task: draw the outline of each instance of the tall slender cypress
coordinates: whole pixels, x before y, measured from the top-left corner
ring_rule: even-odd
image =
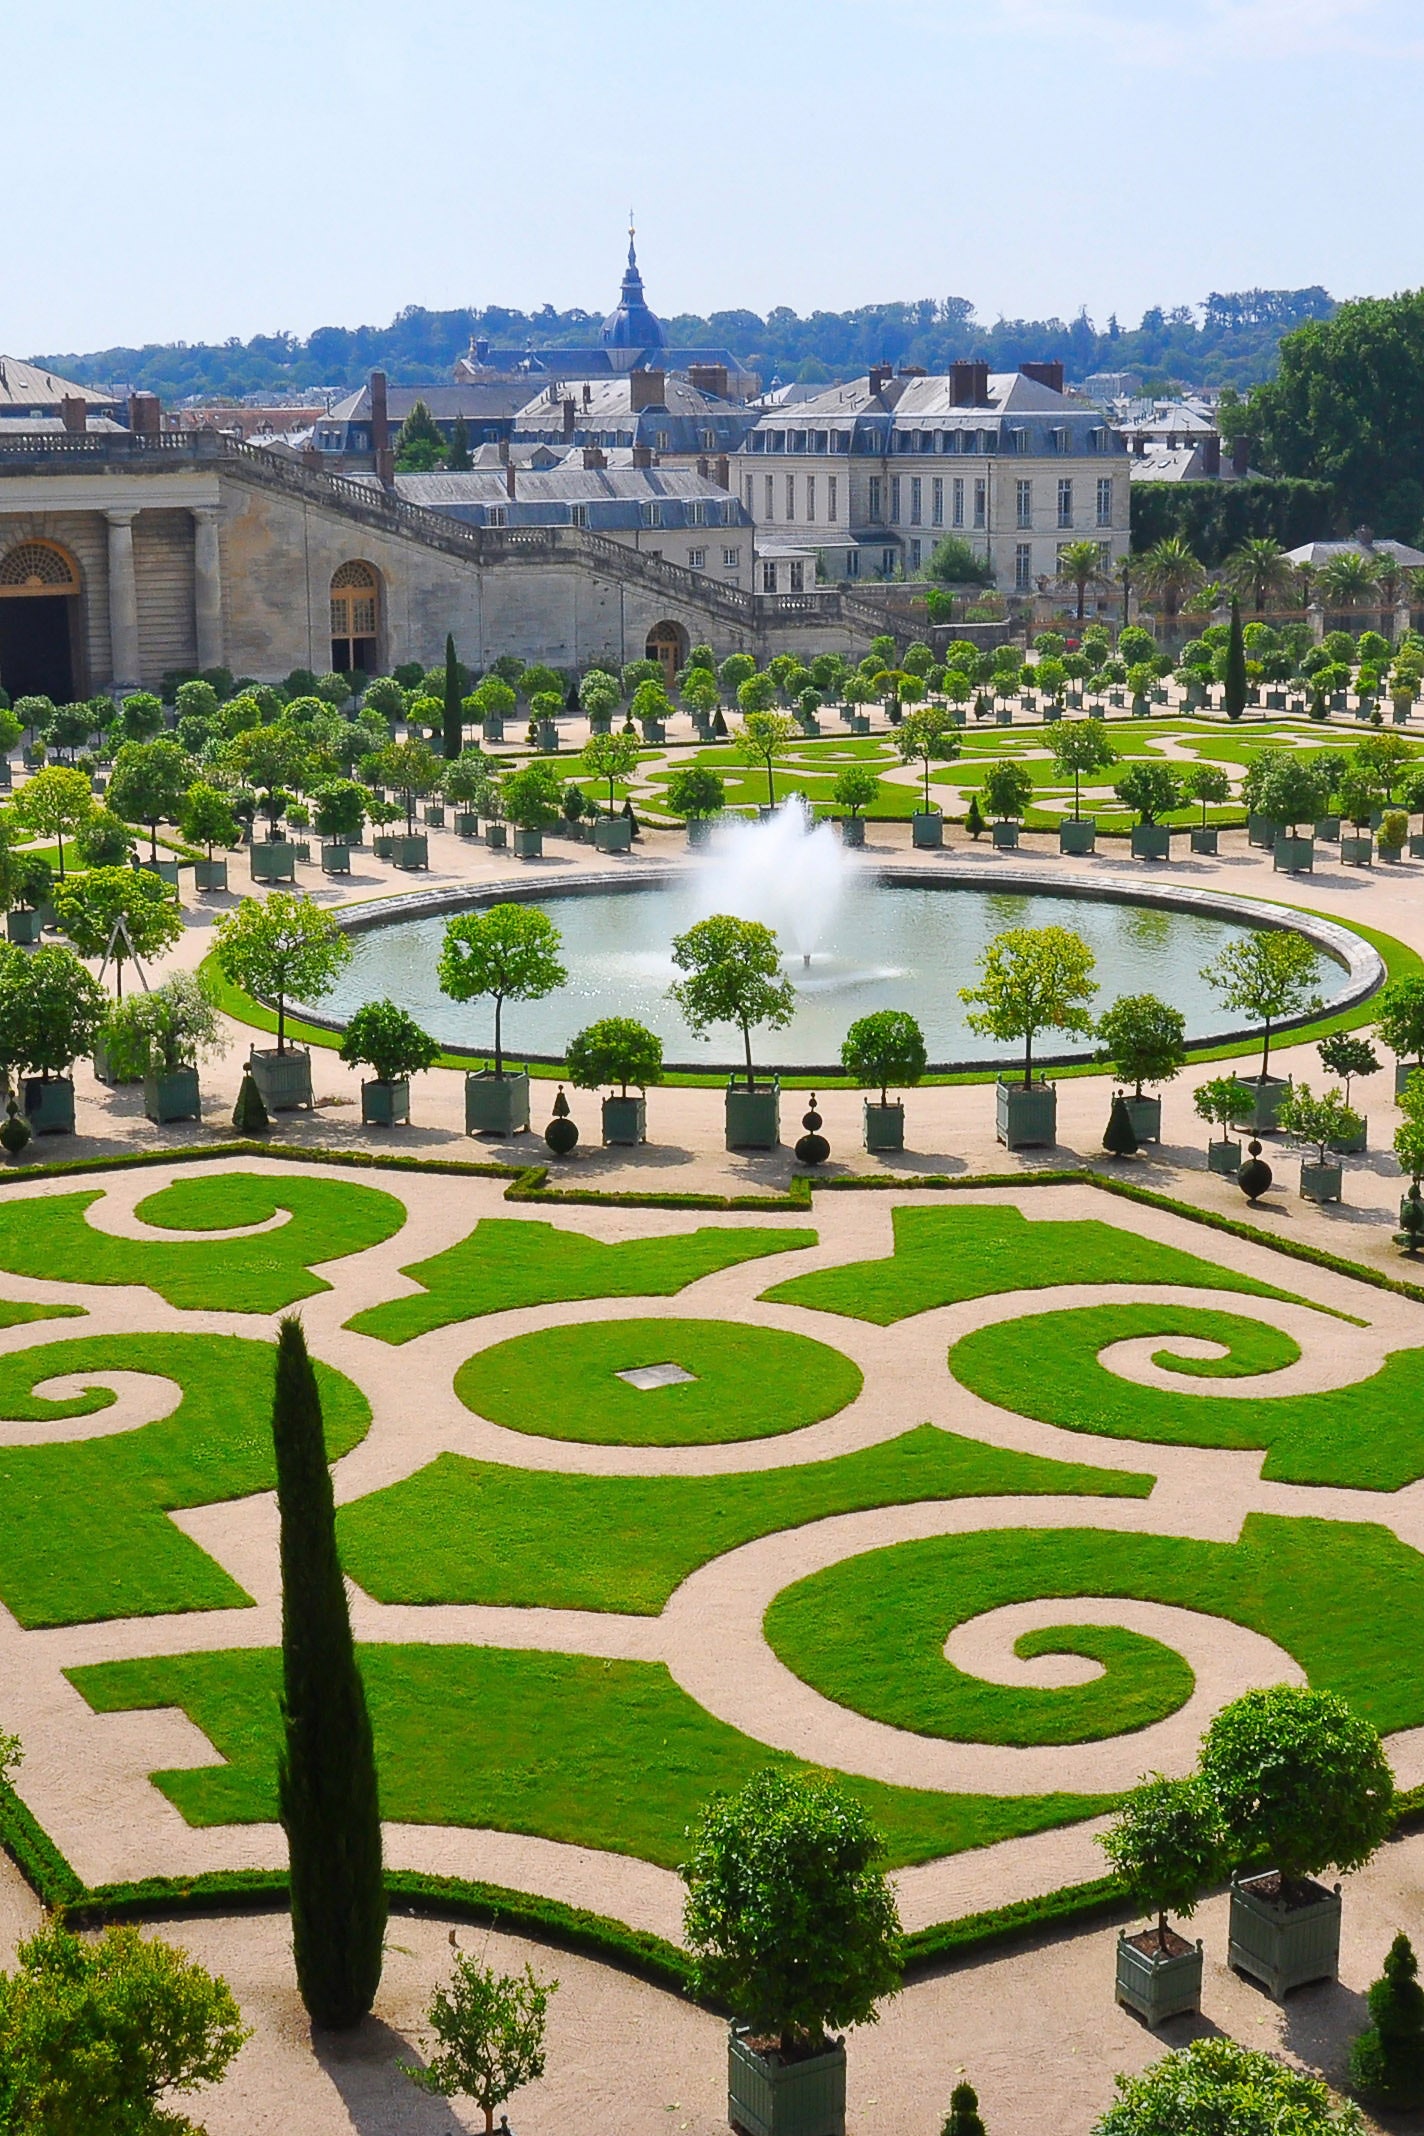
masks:
[[[369,2012],[380,1980],[387,1911],[377,1781],[371,1728],[353,1640],[336,1542],[333,1496],[318,1387],[298,1318],[281,1320],[277,1348],[273,1422],[280,1524],[284,1738],[279,1760],[280,1818],[288,1840],[294,1953],[299,1988],[313,2024],[330,2029],[352,2028]]]
[[[457,660],[453,635],[447,634],[445,657],[444,708],[443,723],[443,749],[446,760],[453,760],[461,754],[463,739],[463,711],[459,665]]]
[[[1232,720],[1240,719],[1245,708],[1248,684],[1245,651],[1239,599],[1233,595],[1231,603],[1229,634],[1225,666],[1223,703],[1226,714]]]

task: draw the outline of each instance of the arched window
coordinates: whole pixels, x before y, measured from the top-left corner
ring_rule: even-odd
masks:
[[[13,546],[0,560],[0,597],[63,596],[77,594],[80,590],[77,572],[71,558],[54,544],[40,540],[28,540]]]
[[[355,560],[339,567],[331,579],[330,600],[331,667],[337,672],[374,674],[379,668],[379,578],[373,566]]]
[[[645,658],[661,662],[667,687],[671,688],[687,654],[688,640],[686,631],[675,622],[666,621],[655,625],[648,635],[645,646]]]

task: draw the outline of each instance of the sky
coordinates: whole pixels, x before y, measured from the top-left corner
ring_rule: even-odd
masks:
[[[0,250],[0,350],[22,355],[387,321],[405,305],[613,306],[633,206],[649,300],[661,314],[789,305],[799,312],[948,294],[970,298],[981,317],[1089,314],[1133,325],[1147,305],[1201,301],[1210,290],[1323,284],[1338,296],[1384,293],[1424,281],[1424,231],[1411,180],[1424,74],[1424,16],[1415,0],[723,0],[403,0],[316,6],[313,0],[68,0],[61,9],[0,9],[9,203]]]

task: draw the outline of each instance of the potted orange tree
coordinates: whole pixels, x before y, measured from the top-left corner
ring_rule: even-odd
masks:
[[[663,1050],[661,1038],[633,1018],[609,1017],[597,1021],[575,1035],[566,1048],[566,1066],[569,1079],[577,1088],[594,1089],[613,1084],[620,1085],[617,1095],[611,1092],[602,1100],[602,1138],[605,1145],[637,1145],[646,1141],[646,1088],[663,1080]],[[634,1086],[638,1095],[630,1095],[629,1084]]]
[[[1290,928],[1261,928],[1227,947],[1213,965],[1203,968],[1201,975],[1229,1006],[1262,1030],[1261,1066],[1255,1078],[1242,1078],[1254,1101],[1238,1122],[1257,1133],[1275,1129],[1280,1105],[1289,1087],[1289,1080],[1269,1075],[1271,1035],[1276,1024],[1319,1009],[1317,952],[1305,936]]]
[[[1204,1888],[1218,1873],[1224,1836],[1217,1801],[1198,1775],[1176,1780],[1153,1774],[1132,1791],[1112,1828],[1099,1839],[1111,1865],[1135,1902],[1157,1916],[1155,1925],[1136,1932],[1118,1931],[1115,1999],[1154,2027],[1168,2018],[1199,2010],[1202,1980],[1202,1946],[1199,1938],[1194,1945],[1169,1926],[1168,1911],[1190,1919]]]
[[[1101,1042],[1100,1058],[1111,1061],[1121,1083],[1135,1086],[1125,1099],[1137,1141],[1161,1141],[1161,1099],[1145,1095],[1144,1084],[1160,1085],[1176,1076],[1185,1063],[1185,1019],[1179,1010],[1148,994],[1119,997],[1097,1022],[1097,1034]]]
[[[374,1080],[361,1083],[362,1124],[394,1125],[410,1121],[410,1076],[429,1069],[438,1057],[439,1045],[404,1009],[388,998],[363,1003],[348,1023],[340,1049],[340,1058],[348,1064],[364,1064],[374,1068]]]
[[[741,1088],[733,1074],[725,1094],[725,1140],[727,1148],[773,1149],[779,1145],[779,1078],[759,1083],[753,1066],[751,1032],[760,1025],[783,1030],[793,1021],[795,992],[782,971],[776,936],[766,925],[727,914],[713,914],[672,940],[672,961],[686,975],[667,990],[695,1034],[703,1035],[716,1024],[731,1023],[742,1031],[746,1070]]]
[[[973,1032],[1002,1042],[1023,1041],[1023,1075],[1019,1081],[1001,1073],[996,1084],[996,1133],[1008,1149],[1056,1141],[1056,1091],[1050,1083],[1033,1076],[1033,1045],[1040,1032],[1051,1029],[1087,1036],[1094,1027],[1087,1005],[1096,991],[1094,955],[1079,936],[1061,927],[1009,930],[992,939],[977,960],[983,977],[977,987],[958,990],[969,1011],[966,1019]]]
[[[559,956],[561,937],[555,924],[537,907],[502,901],[484,909],[459,913],[447,923],[438,965],[440,991],[459,1003],[489,997],[494,1003],[493,1067],[465,1075],[465,1121],[467,1134],[488,1133],[506,1136],[529,1128],[529,1080],[527,1067],[512,1075],[505,1072],[501,1015],[505,1001],[538,1000],[565,984],[567,972]]]
[[[889,1101],[888,1085],[916,1085],[928,1065],[925,1043],[920,1024],[905,1011],[881,1010],[856,1020],[849,1028],[841,1048],[841,1066],[861,1089],[880,1087],[879,1103],[867,1098],[863,1103],[863,1142],[869,1152],[899,1151],[904,1147],[904,1100]]]

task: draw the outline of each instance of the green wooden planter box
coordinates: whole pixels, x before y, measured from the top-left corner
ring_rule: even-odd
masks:
[[[1424,858],[1424,834],[1411,833],[1407,841],[1409,856],[1413,859]]]
[[[607,735],[611,733],[612,723],[612,715],[608,712],[596,712],[590,716],[590,735]],[[703,739],[710,739],[710,721],[709,724],[709,734]]]
[[[289,841],[264,841],[253,843],[249,850],[251,880],[258,882],[294,881],[297,859],[295,844]]]
[[[1130,830],[1130,850],[1132,857],[1152,861],[1162,861],[1170,858],[1170,830],[1167,826],[1155,824],[1138,824]]]
[[[198,892],[226,891],[228,887],[228,861],[224,859],[200,859],[194,863],[194,886]]]
[[[556,723],[552,720],[541,719],[536,723],[537,745],[540,752],[548,754],[557,753],[559,748],[559,735]]]
[[[171,887],[178,888],[180,883],[179,864],[176,860],[152,859],[140,860],[139,866],[142,870],[156,875],[160,881]]]
[[[1314,836],[1291,836],[1283,832],[1276,837],[1273,849],[1273,869],[1278,872],[1296,873],[1301,872],[1313,872],[1314,850]]]
[[[712,716],[704,712],[694,712],[690,715],[695,738],[700,742],[709,743],[713,740]]]
[[[269,1112],[314,1107],[310,1054],[304,1049],[289,1046],[279,1053],[275,1048],[251,1048],[248,1064],[262,1100]]]
[[[496,1077],[491,1069],[467,1074],[465,1080],[465,1130],[468,1135],[483,1133],[506,1137],[527,1129],[529,1124],[529,1077],[526,1069]]]
[[[1063,715],[1062,706],[1051,702],[1043,708],[1042,718],[1044,724],[1056,724],[1061,722]]]
[[[603,1143],[607,1146],[635,1146],[646,1142],[646,1099],[643,1095],[634,1096],[610,1095],[602,1100],[601,1122]]]
[[[904,1101],[894,1101],[883,1104],[867,1099],[863,1101],[863,1145],[868,1152],[877,1153],[902,1151],[904,1146]]]
[[[1194,854],[1216,856],[1219,850],[1219,826],[1195,827],[1190,834],[1190,849]]]
[[[1251,846],[1266,850],[1273,850],[1281,827],[1275,820],[1263,815],[1248,814],[1247,824],[1248,842]]]
[[[729,1149],[774,1149],[780,1145],[779,1118],[780,1087],[778,1079],[768,1084],[759,1084],[749,1092],[744,1083],[730,1083],[724,1095],[724,1122],[725,1146]]]
[[[500,822],[487,822],[485,836],[487,847],[492,850],[506,850],[508,845],[508,826]]]
[[[1136,2013],[1153,2029],[1172,2017],[1199,2012],[1203,1969],[1203,1948],[1199,1938],[1194,1947],[1166,1957],[1149,1955],[1138,1949],[1125,1929],[1119,1931],[1116,1959],[1115,2001]]]
[[[390,857],[392,864],[399,869],[408,871],[426,869],[429,865],[428,839],[424,833],[411,834],[399,834],[392,839]]]
[[[601,815],[594,821],[594,847],[600,853],[624,853],[631,850],[633,824],[625,817]]]
[[[1249,1091],[1253,1092],[1254,1102],[1249,1114],[1232,1123],[1257,1134],[1276,1130],[1279,1107],[1291,1086],[1290,1079],[1268,1076],[1263,1079],[1259,1077],[1245,1077],[1239,1078]]]
[[[197,1067],[189,1065],[166,1073],[147,1073],[143,1079],[145,1117],[157,1125],[184,1119],[199,1119],[201,1115],[201,1099]]]
[[[962,704],[950,707],[949,720],[951,727],[962,729],[967,726],[967,710]]]
[[[344,843],[332,843],[322,842],[320,849],[320,864],[323,871],[328,874],[350,875],[351,870],[350,847]]]
[[[1225,1176],[1234,1177],[1240,1168],[1242,1160],[1242,1143],[1230,1138],[1223,1138],[1209,1143],[1207,1150],[1207,1167],[1210,1172]]]
[[[927,850],[940,848],[943,844],[943,812],[934,808],[930,811],[916,810],[912,816],[912,843],[914,848]]]
[[[482,720],[482,739],[489,743],[502,743],[504,739],[504,715],[489,715]]]
[[[1341,1165],[1302,1160],[1299,1187],[1300,1197],[1315,1203],[1339,1202],[1342,1198],[1343,1169]]]
[[[465,810],[457,810],[454,820],[454,830],[458,836],[472,839],[477,837],[479,828],[478,812]]]
[[[1401,726],[1406,725],[1410,718],[1413,707],[1409,704],[1402,705],[1395,703],[1391,707],[1393,725]]]
[[[662,745],[666,743],[666,730],[664,721],[649,717],[641,722],[644,742],[649,745]]]
[[[1021,828],[1016,820],[998,820],[991,824],[991,836],[992,846],[998,850],[1012,850],[1018,848]]]
[[[1095,851],[1096,825],[1095,819],[1063,819],[1058,826],[1059,849],[1061,854],[1079,856],[1091,854]]]
[[[1368,1119],[1362,1116],[1362,1123],[1358,1132],[1353,1135],[1333,1140],[1328,1146],[1332,1151],[1342,1155],[1362,1154],[1368,1148]]]
[[[73,1134],[75,1130],[75,1101],[73,1080],[68,1077],[30,1077],[21,1080],[21,1108],[33,1134]]]
[[[1399,863],[1403,857],[1403,846],[1388,842],[1381,836],[1377,842],[1377,853],[1382,862],[1389,863]]]
[[[808,737],[819,737],[821,733],[821,724],[818,714],[808,714],[798,715],[798,722],[803,733]]]
[[[995,709],[995,725],[1005,727],[1012,725],[1012,708],[1008,706],[1000,706]]]
[[[1287,1910],[1260,1889],[1271,1880],[1258,1876],[1232,1882],[1228,1939],[1228,1964],[1260,1982],[1277,2001],[1293,1988],[1318,1980],[1337,1980],[1341,1921],[1340,1885],[1331,1892],[1316,1883],[1312,1888],[1316,1895],[1309,1904]]]
[[[1138,1142],[1161,1142],[1161,1099],[1156,1097],[1146,1096],[1139,1098],[1127,1094],[1125,1104]]]
[[[842,819],[840,824],[841,838],[843,846],[856,849],[863,848],[865,841],[865,823],[863,818],[856,816]],[[942,841],[942,818],[941,820],[941,843]]]
[[[517,857],[528,859],[535,859],[543,857],[543,829],[516,827],[514,831],[513,849]]]
[[[407,1078],[390,1080],[374,1079],[361,1083],[361,1115],[363,1124],[391,1127],[397,1124],[408,1124],[410,1119],[410,1084]]]
[[[1394,1095],[1397,1102],[1404,1094],[1411,1075],[1421,1069],[1424,1065],[1417,1061],[1405,1061],[1401,1060],[1396,1063],[1394,1078]]]
[[[40,942],[42,930],[40,910],[26,907],[15,907],[6,914],[6,931],[8,942],[26,947]]]
[[[851,722],[852,732],[858,736],[868,736],[870,732],[870,717],[868,713],[855,712],[851,714]]]
[[[438,803],[431,803],[425,805],[423,812],[423,820],[428,827],[441,828],[445,827],[446,815],[445,805]]]
[[[126,1084],[134,1084],[142,1081],[143,1077],[139,1074],[124,1076],[117,1072],[104,1039],[100,1037],[95,1040],[92,1053],[93,1070],[97,1080],[109,1087],[120,1087]]]
[[[708,818],[688,818],[686,824],[686,836],[689,849],[702,849],[710,845],[712,834],[712,821]]]
[[[1026,1090],[1021,1081],[1009,1082],[1000,1079],[996,1085],[996,1132],[998,1140],[1011,1150],[1023,1147],[1053,1145],[1056,1141],[1056,1087],[1047,1083],[1036,1083]]]
[[[1317,820],[1314,829],[1316,838],[1328,842],[1338,841],[1341,831],[1341,820],[1338,814],[1328,814]]]
[[[728,2040],[728,2121],[743,2136],[845,2136],[846,2061],[843,2043],[838,2041],[823,2054],[784,2065],[777,2056],[763,2057],[750,2046],[744,2027],[733,2026]]]
[[[1374,841],[1371,833],[1355,831],[1349,834],[1342,833],[1340,841],[1340,858],[1343,865],[1367,867],[1372,864]]]

